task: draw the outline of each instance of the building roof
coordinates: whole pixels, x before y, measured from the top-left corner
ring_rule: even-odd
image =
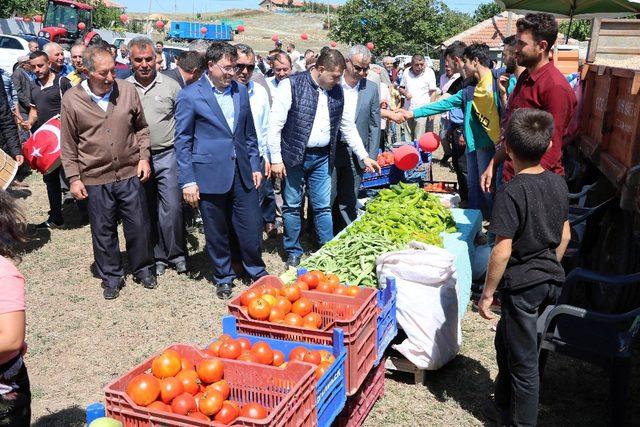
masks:
[[[514,13],[512,17],[511,32],[508,31],[508,12],[505,11],[470,28],[446,40],[442,43],[442,47],[446,47],[458,40],[466,44],[477,43],[485,43],[491,48],[499,48],[503,46],[503,39],[516,33],[516,21],[523,16]],[[557,39],[563,43],[565,36],[559,33]],[[568,44],[578,44],[578,40],[570,39]]]
[[[285,6],[283,7],[289,6],[289,0],[263,0],[258,4],[261,6],[269,3],[276,6]],[[299,0],[293,0],[291,6],[296,7],[302,7],[304,4],[304,2]]]
[[[125,9],[126,7],[112,0],[102,0],[106,7],[111,8]]]

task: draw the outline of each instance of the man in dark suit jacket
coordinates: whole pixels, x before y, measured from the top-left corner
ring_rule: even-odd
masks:
[[[236,276],[232,268],[227,221],[229,217],[238,238],[240,254],[246,272],[254,280],[267,274],[261,255],[262,226],[257,193],[262,177],[257,139],[246,87],[233,81],[237,58],[236,48],[225,42],[216,42],[211,44],[206,53],[207,71],[197,82],[184,88],[177,97],[175,146],[179,170],[179,179],[185,201],[193,207],[199,206],[203,221],[207,250],[213,262],[213,274],[219,299],[228,299],[231,295],[232,283]]]
[[[9,106],[9,102],[4,87],[4,83],[0,78],[0,106],[0,147],[12,157],[20,164],[22,164],[24,160],[22,153],[17,127],[11,110]]]
[[[341,82],[344,95],[344,115],[348,115],[350,120],[354,121],[365,148],[371,158],[376,158],[379,146],[380,136],[380,107],[379,86],[374,82],[367,79],[368,72],[372,57],[368,47],[361,45],[354,45],[350,50],[346,61],[346,65]],[[365,166],[353,153],[344,140],[343,136],[339,135],[339,142],[336,148],[335,168],[332,174],[332,211],[334,230],[336,234],[357,218],[357,196]]]
[[[206,62],[204,56],[194,51],[186,51],[179,54],[177,58],[177,64],[176,68],[166,70],[161,73],[178,82],[181,88],[195,82],[200,78],[206,67]]]

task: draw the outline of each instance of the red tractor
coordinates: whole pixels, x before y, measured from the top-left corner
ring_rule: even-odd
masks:
[[[92,19],[93,11],[93,7],[89,5],[70,0],[49,0],[46,11],[43,24],[38,36],[47,38],[49,40],[60,44],[67,48],[71,46],[77,39],[81,39],[85,45],[100,40],[100,36],[94,31]]]

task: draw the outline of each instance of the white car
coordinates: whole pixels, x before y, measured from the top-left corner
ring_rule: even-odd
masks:
[[[27,40],[17,36],[0,34],[0,68],[1,68],[10,74],[13,72],[13,65],[17,62],[18,58],[24,55],[28,55],[30,53]]]

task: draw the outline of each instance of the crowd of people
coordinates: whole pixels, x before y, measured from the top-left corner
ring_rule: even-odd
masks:
[[[354,44],[346,56],[332,48],[299,53],[293,44],[278,46],[263,59],[249,45],[214,42],[180,54],[173,63],[160,43],[140,36],[117,48],[103,41],[87,46],[78,43],[71,48],[71,64],[66,64],[62,47],[54,42],[19,59],[11,75],[3,73],[4,90],[0,91],[0,121],[3,149],[19,163],[23,163],[22,143],[52,118],[60,117],[61,162],[44,176],[49,204],[49,216],[38,228],[58,228],[64,226],[63,197],[75,200],[83,224],[90,224],[95,265],[107,300],[117,298],[127,276],[119,252],[118,223],[124,227],[129,268],[134,281],[149,289],[158,287],[158,279],[169,267],[181,275],[190,269],[185,237],[187,225],[201,222],[212,267],[216,296],[229,299],[234,281],[240,274],[253,281],[268,273],[262,257],[263,232],[272,239],[282,230],[287,268],[300,265],[305,215],[320,246],[357,218],[359,188],[364,171],[380,172],[376,153],[404,140],[411,142],[434,128],[433,116],[439,115],[444,155],[441,161],[455,170],[463,206],[481,210],[495,240],[484,292],[478,304],[481,316],[491,319],[490,306],[499,283],[503,309],[496,340],[499,370],[495,398],[496,415],[510,425],[535,425],[537,415],[538,381],[535,330],[536,313],[554,298],[565,277],[559,263],[567,241],[567,189],[562,176],[562,141],[576,105],[575,93],[549,57],[558,33],[557,21],[549,14],[530,14],[516,22],[517,35],[505,39],[502,68],[497,68],[487,45],[455,42],[444,51],[445,68],[438,82],[425,57],[416,53],[404,68],[388,56],[376,64],[369,48]],[[12,290],[0,296],[0,372],[14,371],[28,393],[28,379],[21,360],[24,335],[24,279],[10,261],[16,257],[15,245],[23,241],[24,218],[9,195],[0,193],[0,275]],[[16,421],[28,416],[28,410],[15,410]],[[18,331],[6,340],[5,323]]]

